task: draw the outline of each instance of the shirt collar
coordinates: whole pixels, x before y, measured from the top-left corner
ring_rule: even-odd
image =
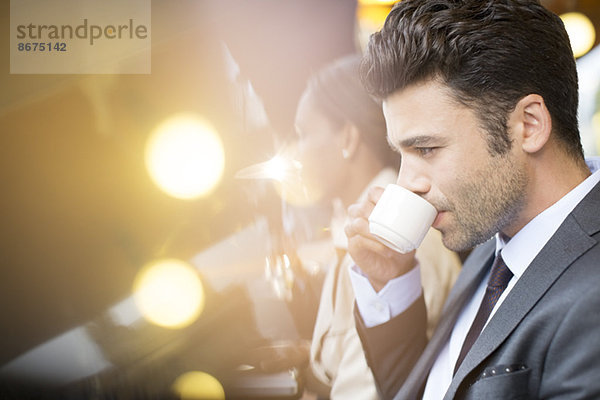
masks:
[[[596,185],[600,182],[600,157],[593,157],[585,160],[592,174],[558,201],[535,217],[514,236],[510,240],[500,233],[496,233],[496,256],[501,250],[503,260],[517,279],[522,275],[528,266],[558,229],[563,222],[571,212],[592,189]]]

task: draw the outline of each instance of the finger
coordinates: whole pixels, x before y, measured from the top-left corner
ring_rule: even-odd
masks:
[[[363,218],[367,219],[371,213],[374,207],[374,203],[366,201],[364,202],[358,203],[351,205],[348,209],[348,216],[352,218]]]
[[[378,186],[374,186],[369,189],[368,194],[368,199],[371,203],[376,204],[379,200],[384,191],[384,188]]]
[[[350,237],[355,235],[370,236],[369,224],[367,220],[363,218],[355,218],[353,219],[349,219],[345,227],[345,231],[346,235]]]
[[[365,252],[370,252],[375,253],[385,258],[390,259],[394,257],[397,253],[393,250],[387,247],[372,237],[368,237],[357,235],[349,239],[348,243],[351,254],[354,259],[356,254],[357,255],[361,254]],[[356,253],[354,256],[352,253]]]

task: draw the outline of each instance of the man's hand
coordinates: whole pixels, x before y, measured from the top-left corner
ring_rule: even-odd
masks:
[[[345,228],[345,232],[348,238],[348,251],[354,261],[367,276],[371,284],[376,291],[381,290],[388,281],[409,272],[416,264],[415,251],[404,254],[399,253],[387,247],[378,241],[370,234],[368,218],[384,189],[380,187],[374,187],[369,190],[367,200],[351,205],[348,209],[348,216],[349,220]]]

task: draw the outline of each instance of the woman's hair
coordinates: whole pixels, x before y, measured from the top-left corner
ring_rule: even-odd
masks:
[[[386,165],[397,165],[399,156],[392,152],[387,142],[386,135],[386,125],[382,110],[381,103],[373,98],[365,89],[360,79],[359,71],[362,55],[355,54],[344,57],[337,60],[321,69],[309,79],[308,89],[314,100],[319,111],[336,129],[340,129],[347,123],[351,123],[359,130],[361,142],[367,145],[376,156],[380,157],[382,162]]]

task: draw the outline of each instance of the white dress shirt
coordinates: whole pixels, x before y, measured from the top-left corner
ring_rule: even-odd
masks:
[[[592,174],[585,180],[554,204],[535,217],[507,242],[497,233],[496,238],[496,254],[501,250],[504,261],[513,274],[513,277],[497,302],[488,319],[492,317],[528,266],[557,230],[568,215],[593,187],[600,182],[600,157],[595,157],[586,160]],[[420,274],[417,266],[410,272],[392,280],[379,292],[375,292],[365,276],[355,264],[350,272],[359,311],[367,327],[375,326],[386,322],[405,311],[421,294]],[[429,400],[442,399],[451,383],[454,367],[466,335],[474,319],[484,295],[490,271],[482,281],[474,295],[461,312],[454,327],[449,341],[440,352],[429,374],[423,398]]]

